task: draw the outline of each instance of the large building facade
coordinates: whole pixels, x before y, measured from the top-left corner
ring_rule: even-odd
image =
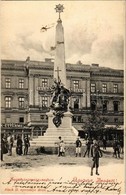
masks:
[[[38,61],[31,61],[29,56],[26,61],[6,60],[2,60],[1,75],[1,129],[2,133],[12,132],[15,138],[19,134],[23,136],[27,134],[31,136],[31,138],[35,137],[42,136],[46,130],[48,126],[48,120],[46,114],[49,110],[50,102],[52,93],[51,91],[51,87],[53,83],[53,72],[54,62],[50,59],[46,59],[42,62]],[[99,110],[101,114],[108,119],[106,126],[111,127],[117,126],[116,136],[123,132],[124,96],[124,81],[123,70],[117,70],[109,68],[101,67],[97,64],[85,65],[80,62],[76,64],[66,64],[67,76],[67,86],[71,93],[70,102],[70,109],[73,114],[73,126],[81,133],[79,134],[83,136],[82,126],[86,118],[90,116],[92,110]]]

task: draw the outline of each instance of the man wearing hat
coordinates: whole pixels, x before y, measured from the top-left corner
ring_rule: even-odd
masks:
[[[81,148],[82,144],[79,138],[79,136],[76,141],[76,158],[79,154],[79,157],[81,157]]]
[[[102,156],[102,153],[99,146],[98,142],[95,140],[94,141],[94,142],[92,146],[92,154],[93,160],[92,158],[93,161],[91,169],[91,177],[93,174],[93,168],[96,168],[96,175],[99,175],[98,171],[99,163],[99,158],[103,157]]]

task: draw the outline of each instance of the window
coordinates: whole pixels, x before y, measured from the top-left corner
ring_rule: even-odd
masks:
[[[75,116],[72,117],[72,122],[77,122],[77,117]]]
[[[5,122],[7,123],[11,123],[11,119],[8,115],[8,117],[6,117]]]
[[[104,113],[105,112],[107,111],[107,101],[103,101],[102,108]]]
[[[97,101],[91,101],[91,109],[92,111],[96,110],[97,105]]]
[[[19,88],[24,88],[24,79],[19,79]]]
[[[11,87],[11,83],[10,78],[6,78],[5,80],[5,84],[6,88],[10,88]]]
[[[107,92],[107,85],[106,84],[102,84],[102,92],[105,93]]]
[[[47,78],[43,78],[42,81],[42,87],[47,87],[48,85],[48,79]]]
[[[118,112],[118,108],[119,102],[118,101],[114,101],[113,103],[114,107],[114,112]]]
[[[41,115],[40,118],[41,119],[43,120],[44,119],[44,115]]]
[[[20,97],[19,100],[19,108],[24,108],[24,97]]]
[[[24,117],[19,117],[19,123],[24,123]]]
[[[37,137],[40,136],[41,136],[41,128],[36,126],[33,130],[33,136]]]
[[[11,108],[11,97],[5,97],[5,107],[7,108]]]
[[[74,110],[78,110],[79,108],[79,99],[76,99],[75,97],[74,102]]]
[[[46,97],[42,97],[42,107],[44,108],[48,106],[48,98]]]
[[[74,89],[79,89],[79,81],[78,80],[74,80],[73,83]]]
[[[113,86],[113,91],[114,93],[118,93],[118,86],[119,85],[115,84]]]
[[[96,86],[95,83],[91,83],[91,91],[93,94],[96,90]]]
[[[80,122],[81,124],[82,120],[81,116],[78,116],[78,122]]]
[[[114,118],[114,122],[117,123],[118,123],[118,118]]]

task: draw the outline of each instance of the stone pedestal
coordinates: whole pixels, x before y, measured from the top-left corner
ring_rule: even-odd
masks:
[[[70,112],[69,111],[64,113],[64,117],[62,119],[62,123],[58,128],[53,124],[53,120],[54,116],[52,111],[51,111],[47,113],[48,119],[48,128],[45,133],[44,136],[41,136],[36,139],[34,139],[34,143],[37,143],[34,145],[47,146],[56,146],[56,142],[60,141],[58,140],[59,136],[61,136],[64,141],[66,145],[73,145],[76,141],[78,135],[78,131],[72,126],[72,113]]]

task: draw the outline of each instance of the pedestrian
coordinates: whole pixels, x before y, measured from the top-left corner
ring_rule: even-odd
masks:
[[[98,171],[99,165],[99,158],[103,157],[102,156],[102,153],[99,145],[97,141],[95,140],[93,145],[92,146],[92,150],[93,160],[92,158],[93,162],[91,168],[91,176],[93,176],[93,169],[96,168],[96,175],[99,175]]]
[[[8,153],[7,140],[5,135],[1,135],[1,161],[3,161],[3,155],[7,153]]]
[[[114,152],[113,150],[113,156],[117,157],[115,158],[120,158],[120,147],[121,149],[119,141],[116,139],[114,139],[113,148]]]
[[[24,155],[27,155],[28,153],[28,149],[30,146],[30,142],[27,134],[24,138]]]
[[[79,154],[79,157],[81,157],[81,150],[82,144],[79,138],[79,136],[76,141],[76,158]]]
[[[102,141],[103,143],[103,149],[106,150],[106,144],[107,142],[105,137],[104,136]]]
[[[60,144],[60,154],[61,156],[65,156],[65,145],[63,139]]]
[[[18,155],[22,155],[22,148],[23,144],[22,140],[20,136],[19,137],[18,135],[17,140],[16,152]]]
[[[122,138],[120,141],[120,149],[121,149],[120,153],[123,154],[124,152],[124,140]]]
[[[58,157],[62,156],[61,147],[62,140],[61,136],[59,136],[59,140],[57,144],[58,144]]]
[[[7,138],[8,150],[8,155],[11,156],[12,156],[12,151],[13,143],[14,141],[12,136],[11,133],[9,133]]]
[[[89,157],[91,145],[91,140],[88,138],[86,142],[86,150],[84,154],[84,158],[85,157],[87,153],[88,156]]]

